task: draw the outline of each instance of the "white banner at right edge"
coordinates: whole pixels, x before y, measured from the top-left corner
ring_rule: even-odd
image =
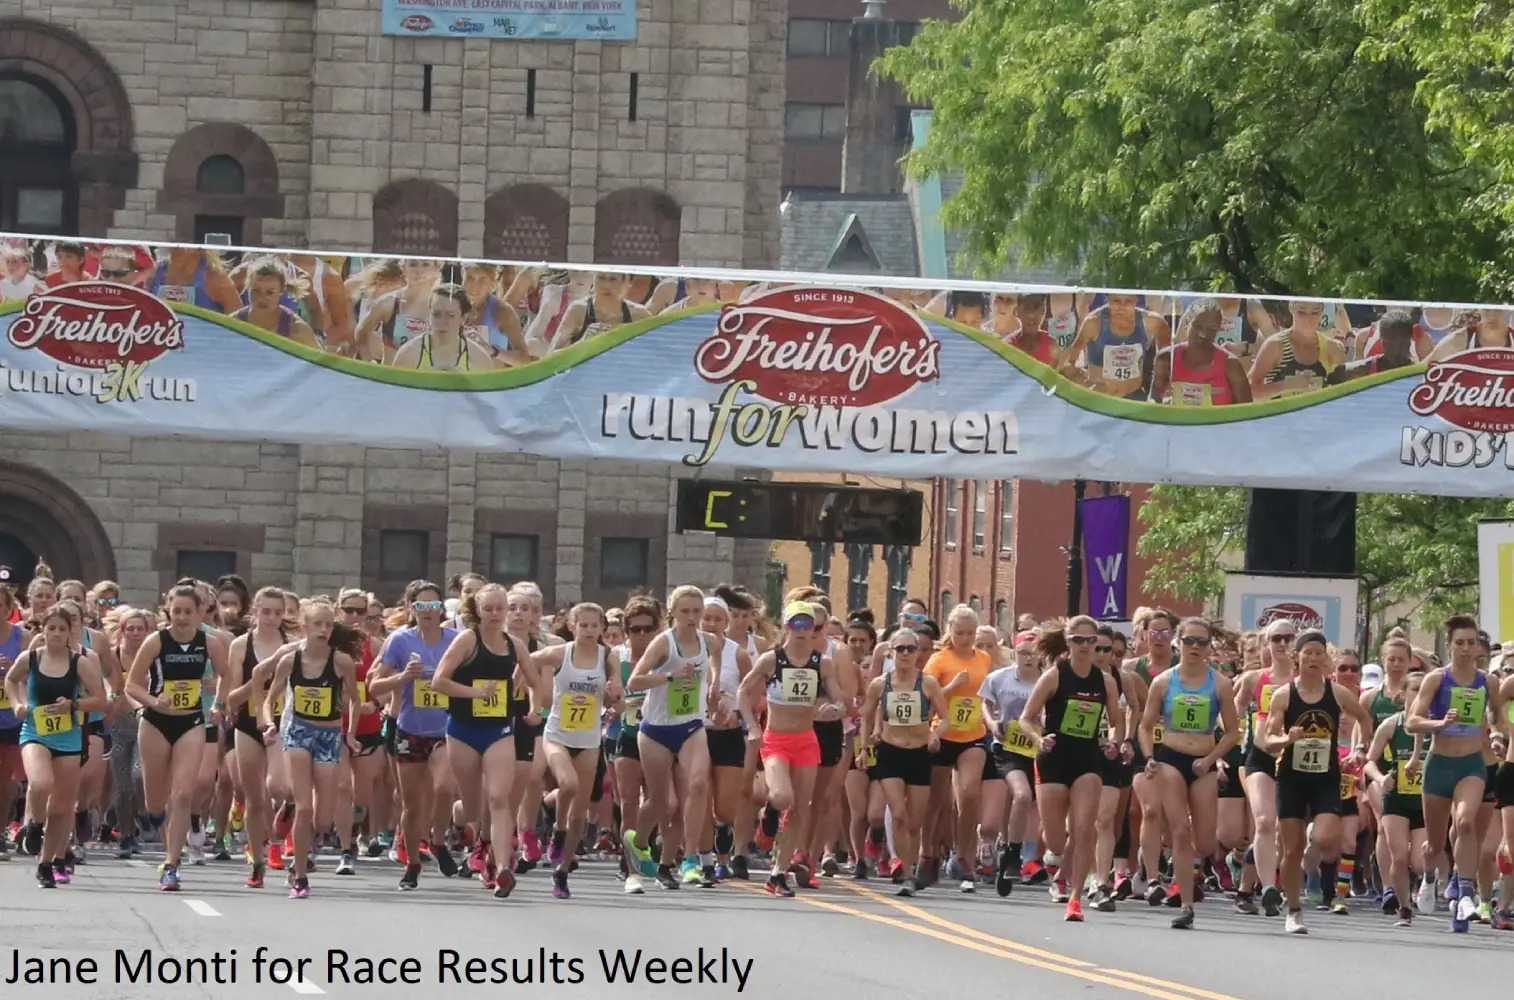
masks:
[[[1507,645],[1514,640],[1514,520],[1481,520],[1478,525],[1479,596],[1479,623],[1495,643]]]
[[[1276,620],[1292,620],[1298,630],[1315,629],[1322,631],[1337,648],[1355,648],[1360,582],[1357,578],[1318,577],[1293,575],[1262,575],[1233,572],[1227,574],[1223,617],[1226,622],[1239,625],[1245,631],[1264,629]]]

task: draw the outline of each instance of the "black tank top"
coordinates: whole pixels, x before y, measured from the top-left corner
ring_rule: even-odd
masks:
[[[529,693],[516,690],[511,692],[512,698],[510,703],[512,717],[518,720],[523,719],[531,714]],[[536,635],[532,635],[527,640],[528,653],[537,652],[540,644]],[[513,656],[513,643],[511,655]]]
[[[203,684],[209,663],[205,632],[197,629],[190,641],[182,643],[174,639],[169,629],[161,629],[159,633],[160,651],[150,670],[149,693],[156,697],[163,694],[168,685],[173,684],[177,688],[169,693],[174,701],[173,713],[178,714],[201,715],[201,699],[197,688]]]
[[[775,649],[775,667],[773,675],[767,683],[768,698],[769,704],[786,705],[811,705],[817,700],[824,685],[821,664],[822,656],[817,652],[812,652],[808,660],[802,665],[792,664],[781,646]],[[792,672],[794,676],[785,677]]]
[[[1285,732],[1297,726],[1304,730],[1303,738],[1283,748],[1278,758],[1277,774],[1310,777],[1324,775],[1339,780],[1339,761],[1337,743],[1341,712],[1333,692],[1333,684],[1326,680],[1323,696],[1317,703],[1303,702],[1295,679],[1289,686],[1289,698],[1283,714],[1283,727]]]
[[[82,690],[79,678],[79,661],[83,653],[70,651],[67,673],[61,677],[52,677],[40,672],[42,649],[29,650],[28,696],[31,700],[33,709],[42,706],[55,704],[60,697],[76,704]]]
[[[1058,734],[1057,746],[1069,740],[1095,742],[1099,739],[1107,692],[1104,671],[1092,666],[1087,677],[1080,677],[1067,659],[1057,663],[1058,681],[1056,689],[1046,701],[1046,731]]]
[[[495,681],[500,685],[493,699],[452,698],[449,702],[449,715],[460,722],[502,722],[516,711],[516,700],[512,698],[511,683],[518,661],[513,640],[507,635],[507,652],[498,655],[487,647],[479,630],[474,628],[476,644],[474,653],[454,671],[453,680],[465,686],[476,686],[474,682]],[[529,712],[529,695],[527,695],[525,712]],[[501,712],[498,706],[508,706]]]
[[[245,634],[248,640],[245,649],[242,667],[241,686],[251,683],[254,669],[259,661],[255,648],[253,637],[253,630],[249,629]],[[256,728],[256,718],[250,713],[249,709],[253,702],[250,694],[248,700],[237,710],[237,723],[244,726],[251,725]],[[280,628],[280,641],[281,645],[288,640],[286,634]]]
[[[303,672],[303,650],[296,650],[288,681],[294,716],[308,721],[327,723],[340,719],[342,714],[341,693],[341,679],[335,665],[335,649],[329,651],[327,660],[318,677],[309,680]]]

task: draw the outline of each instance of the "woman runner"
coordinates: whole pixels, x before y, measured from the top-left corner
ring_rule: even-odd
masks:
[[[620,730],[617,739],[614,767],[616,794],[621,810],[622,837],[630,836],[625,832],[639,829],[644,784],[638,740],[638,732],[646,695],[626,691],[619,713]],[[635,595],[627,602],[624,615],[626,643],[620,650],[623,689],[628,685],[631,671],[645,654],[663,617],[662,610],[656,599],[646,595]],[[643,894],[642,873],[629,863],[630,850],[622,851],[621,868],[625,876],[625,894]]]
[[[1378,724],[1367,754],[1365,769],[1374,797],[1381,803],[1378,859],[1381,865],[1384,882],[1383,911],[1397,914],[1396,927],[1410,927],[1413,923],[1411,875],[1424,873],[1425,821],[1421,797],[1423,786],[1423,737],[1409,732],[1405,727],[1406,715],[1403,706],[1412,702],[1421,687],[1422,675],[1414,674],[1403,678],[1395,699],[1401,710],[1384,717]],[[1429,881],[1433,891],[1433,876]]]
[[[980,619],[971,607],[959,604],[948,616],[948,645],[931,656],[924,670],[940,684],[950,712],[939,749],[933,757],[932,798],[928,815],[940,817],[951,816],[951,806],[955,807],[955,829],[934,832],[927,821],[925,851],[930,852],[936,842],[950,841],[955,849],[955,873],[963,893],[975,891],[974,865],[979,846],[978,826],[980,792],[986,771],[997,779],[997,772],[988,764],[980,689],[995,665],[989,655],[974,646]]]
[[[1022,863],[1022,844],[1034,831],[1031,824],[1034,808],[1036,743],[1020,726],[1020,716],[1041,673],[1035,633],[1027,630],[1016,636],[1012,664],[994,671],[985,678],[979,690],[983,702],[985,722],[994,739],[991,748],[992,762],[1001,781],[984,783],[982,791],[985,836],[1005,828],[1007,833],[995,865],[995,891],[1001,897],[1009,896],[1019,876]],[[1003,819],[1006,794],[1009,800],[1007,827]]]
[[[272,667],[265,667],[261,681],[256,671],[259,664],[274,663],[295,644],[287,644],[283,629],[284,603],[281,590],[267,586],[258,591],[253,600],[254,627],[234,639],[229,654],[236,684],[230,691],[226,702],[234,714],[234,763],[240,775],[250,868],[245,884],[249,888],[263,888],[265,870],[265,850],[270,834],[270,801],[286,802],[292,795],[292,788],[270,788],[268,748],[272,745],[259,722],[266,697],[264,688]],[[273,698],[272,716],[282,717],[285,697]],[[288,773],[280,766],[281,776]]]

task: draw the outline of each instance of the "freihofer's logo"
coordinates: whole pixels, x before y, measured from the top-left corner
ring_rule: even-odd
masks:
[[[1278,621],[1291,621],[1299,630],[1321,630],[1326,626],[1323,617],[1310,606],[1300,602],[1284,602],[1267,607],[1257,616],[1256,629],[1264,629]]]
[[[1408,395],[1409,410],[1420,418],[1434,417],[1461,429],[1449,431],[1421,426],[1403,427],[1400,458],[1402,465],[1486,468],[1503,450],[1505,465],[1514,469],[1514,455],[1508,453],[1506,435],[1514,429],[1514,348],[1475,348],[1428,365],[1421,382]]]
[[[99,402],[135,402],[143,398],[193,402],[197,393],[193,379],[143,377],[149,363],[167,352],[185,348],[183,323],[167,304],[139,288],[104,282],[86,281],[51,288],[29,299],[20,313],[11,320],[7,334],[10,344],[19,350],[36,351],[60,364],[54,372],[14,369],[7,382],[11,391],[93,396]]]
[[[789,289],[767,294],[750,303],[729,306],[721,312],[716,333],[696,349],[695,368],[705,380],[715,383],[749,380],[754,384],[753,395],[773,402],[824,405],[869,406],[896,399],[920,383],[938,378],[940,345],[915,314],[885,298],[865,293],[815,289]]]
[[[728,460],[769,463],[760,450],[818,452],[886,460],[889,456],[954,455],[1006,455],[1018,453],[1018,419],[1013,411],[963,410],[963,394],[950,394],[940,387],[942,343],[918,315],[882,296],[848,289],[797,287],[769,292],[721,311],[713,332],[694,349],[694,372],[705,382],[721,387],[718,395],[648,395],[614,392],[604,393],[600,434],[609,440],[625,434],[636,441],[684,442],[691,448],[682,460],[689,466],[707,466],[724,446]],[[915,409],[898,406],[908,396]],[[732,453],[730,445],[751,451]]]

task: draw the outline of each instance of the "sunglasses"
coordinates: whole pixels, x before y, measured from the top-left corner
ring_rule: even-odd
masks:
[[[119,270],[113,269],[101,269],[98,273],[101,278],[112,279],[121,279],[130,276],[134,272],[129,269],[123,269]]]
[[[815,628],[815,621],[811,619],[801,618],[796,618],[791,620],[787,623],[787,627],[794,630],[799,631],[809,630]]]
[[[120,597],[106,597],[102,596],[95,599],[95,603],[102,607],[114,607],[120,604]]]
[[[432,612],[441,611],[444,607],[444,602],[440,601],[417,601],[412,603],[411,608],[417,612]]]
[[[1098,640],[1096,636],[1085,636],[1076,635],[1067,637],[1069,642],[1079,645],[1086,645],[1094,643]]]
[[[1210,645],[1212,641],[1210,637],[1190,636],[1185,636],[1180,639],[1181,644],[1185,646],[1191,646],[1206,647]]]
[[[896,645],[891,647],[895,653],[912,653],[917,652],[919,648],[918,645],[904,645],[900,646]]]
[[[1357,674],[1361,673],[1361,667],[1359,666],[1342,664],[1336,667],[1336,673],[1352,673]]]
[[[352,615],[362,615],[367,613],[367,607],[342,607],[341,609],[342,613]]]
[[[656,626],[643,625],[627,626],[625,631],[630,634],[640,635],[649,634],[656,631]]]
[[[922,613],[902,613],[900,616],[901,620],[919,623],[926,621],[926,615]]]
[[[1292,642],[1295,638],[1295,634],[1278,634],[1269,637],[1269,641],[1274,644]]]
[[[1113,645],[1099,645],[1095,647],[1095,653],[1109,653],[1113,651]]]

